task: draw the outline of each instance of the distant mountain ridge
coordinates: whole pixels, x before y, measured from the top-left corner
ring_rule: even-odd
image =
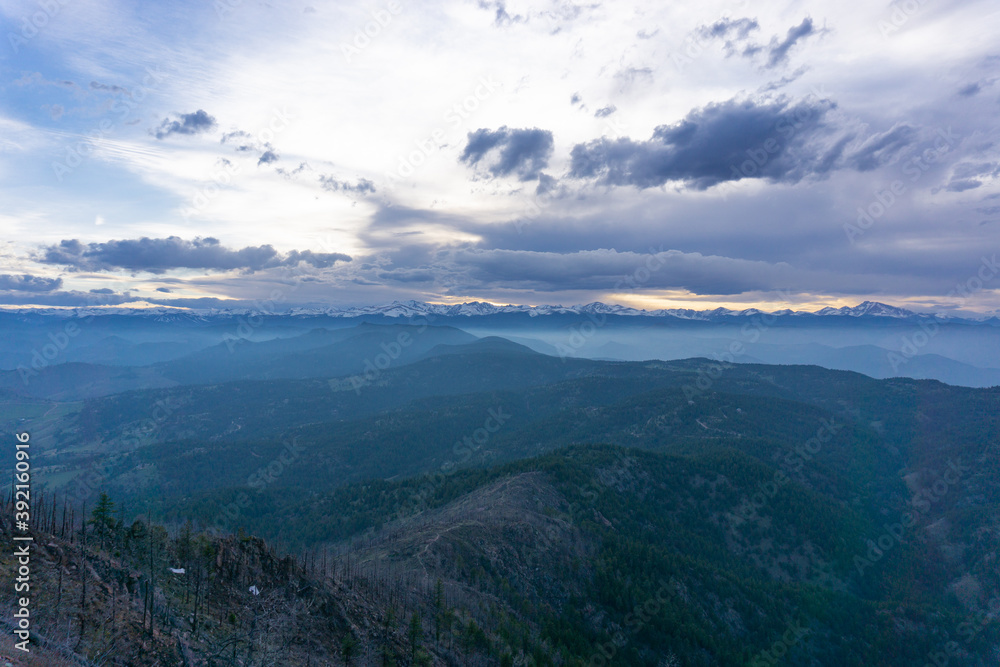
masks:
[[[26,309],[11,309],[4,312],[21,315],[52,315],[66,317],[88,317],[102,315],[125,315],[145,317],[163,321],[173,321],[186,319],[209,320],[218,317],[269,315],[296,317],[324,316],[338,318],[350,318],[372,316],[391,318],[450,317],[465,317],[469,318],[509,314],[526,314],[531,317],[563,314],[605,315],[660,318],[671,317],[680,319],[707,322],[764,315],[801,318],[830,317],[917,319],[937,319],[955,322],[966,321],[974,322],[991,321],[1000,322],[996,315],[977,317],[962,317],[940,313],[933,314],[921,313],[879,302],[867,301],[852,307],[826,307],[816,311],[800,311],[784,309],[769,312],[754,308],[738,310],[723,308],[701,310],[680,308],[648,310],[598,302],[573,306],[551,305],[499,305],[477,301],[458,304],[437,304],[413,300],[397,301],[383,305],[349,306],[335,306],[316,308],[296,307],[283,311],[249,308],[225,309],[192,309],[186,310],[170,307],[131,308],[127,307],[58,309],[54,308]]]

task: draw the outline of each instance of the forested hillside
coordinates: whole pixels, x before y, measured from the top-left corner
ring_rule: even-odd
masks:
[[[231,353],[249,361],[247,378],[121,392],[72,401],[7,392],[0,401],[7,429],[31,432],[36,507],[37,645],[54,664],[175,664],[206,665],[345,664],[540,665],[923,665],[947,658],[952,665],[993,665],[1000,659],[998,548],[1000,525],[1000,390],[953,387],[934,381],[879,379],[811,366],[768,366],[708,360],[612,362],[546,356],[500,338],[437,343],[364,374],[365,361],[352,357],[356,375],[273,378],[267,349]],[[294,356],[373,336],[382,344],[407,330],[341,330],[269,344]],[[206,375],[241,368],[222,348],[206,348]],[[442,330],[433,339],[462,336]]]

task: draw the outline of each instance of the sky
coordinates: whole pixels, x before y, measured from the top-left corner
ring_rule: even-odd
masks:
[[[140,302],[184,307],[347,306],[413,299],[438,303],[579,304],[600,301],[644,308],[785,307],[807,310],[874,300],[918,310],[982,313],[1000,312],[1000,46],[1000,6],[994,0],[933,0],[751,3],[747,0],[690,3],[444,0],[381,0],[350,2],[227,0],[145,3],[104,0],[0,1],[0,305],[95,305]]]

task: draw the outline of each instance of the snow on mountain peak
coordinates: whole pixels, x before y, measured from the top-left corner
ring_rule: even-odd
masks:
[[[827,307],[815,312],[815,314],[821,316],[831,315],[856,317],[867,316],[877,316],[903,318],[915,316],[917,314],[908,310],[885,304],[878,302],[866,301],[856,306],[836,308]]]
[[[454,304],[429,303],[413,300],[401,301],[397,300],[388,304],[356,306],[296,307],[281,311],[248,307],[227,309],[183,309],[168,307],[155,307],[132,309],[126,306],[107,308],[21,308],[3,309],[7,312],[48,314],[72,317],[99,315],[132,315],[167,319],[262,315],[284,315],[294,317],[314,317],[321,316],[341,318],[372,317],[401,318],[440,317],[475,317],[508,314],[526,314],[532,317],[551,315],[581,314],[626,316],[665,317],[698,321],[709,321],[760,316],[766,312],[756,308],[737,310],[720,307],[708,311],[682,308],[647,310],[616,304],[596,302],[573,306],[551,305],[496,305],[488,302],[476,301]],[[773,311],[772,315],[793,317],[888,317],[892,318],[935,317],[934,315],[921,315],[905,309],[873,301],[865,301],[853,307],[825,307],[814,312],[785,309]]]

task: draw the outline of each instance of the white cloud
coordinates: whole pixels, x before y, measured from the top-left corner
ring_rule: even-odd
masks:
[[[597,251],[618,234],[620,250],[673,239],[682,252],[805,269],[812,263],[849,284],[879,263],[896,267],[898,249],[946,248],[934,279],[975,260],[976,249],[1000,242],[1000,224],[982,224],[983,199],[997,192],[995,179],[974,190],[938,194],[947,164],[937,165],[909,187],[905,198],[853,247],[843,236],[842,224],[900,174],[898,165],[885,165],[859,178],[847,173],[790,186],[752,180],[695,194],[674,183],[642,192],[563,180],[560,198],[547,200],[520,236],[510,224],[538,204],[534,183],[472,171],[458,161],[469,131],[536,127],[553,132],[554,148],[544,173],[561,180],[569,169],[571,148],[601,137],[648,141],[657,126],[675,124],[707,104],[752,97],[772,83],[772,95],[828,97],[839,105],[829,115],[841,131],[858,133],[858,142],[904,123],[927,132],[954,124],[964,140],[948,159],[994,160],[996,86],[973,97],[956,98],[956,90],[989,74],[977,68],[992,50],[1000,19],[987,2],[929,4],[901,21],[886,4],[859,2],[759,6],[745,2],[584,4],[557,0],[506,2],[506,20],[474,0],[448,0],[387,11],[389,0],[345,3],[279,4],[238,3],[221,17],[212,2],[156,5],[139,17],[118,0],[69,3],[11,60],[0,109],[0,194],[8,204],[9,228],[23,257],[34,245],[72,238],[93,242],[149,236],[213,236],[232,246],[270,244],[282,251],[331,248],[359,257],[398,253],[415,243],[446,249],[545,251],[558,242],[564,251]],[[699,28],[724,18],[757,20],[751,39],[765,47],[810,17],[817,31],[788,50],[786,61],[768,70],[766,52],[746,58],[699,34]],[[212,131],[157,141],[150,132],[165,119],[203,109],[219,122]],[[81,166],[59,182],[51,165],[105,121],[111,122]],[[220,138],[232,130],[252,134],[254,150],[273,149],[277,161],[258,164],[262,152],[240,152]],[[322,189],[320,174],[351,183],[369,179],[376,192]],[[1,0],[0,11],[14,26],[37,4]],[[344,47],[376,19],[383,20],[369,44],[345,57]],[[75,81],[78,88],[11,83],[32,71],[49,81]],[[129,89],[133,97],[90,90],[90,81]],[[381,225],[388,208],[424,212]],[[404,179],[387,178],[402,166],[413,169]],[[49,112],[55,104],[67,110],[58,120]],[[594,112],[614,106],[617,112],[602,118]],[[149,67],[163,75],[145,84]],[[883,22],[899,22],[887,35]],[[311,168],[286,176],[304,162]],[[893,281],[906,272],[892,268]]]

